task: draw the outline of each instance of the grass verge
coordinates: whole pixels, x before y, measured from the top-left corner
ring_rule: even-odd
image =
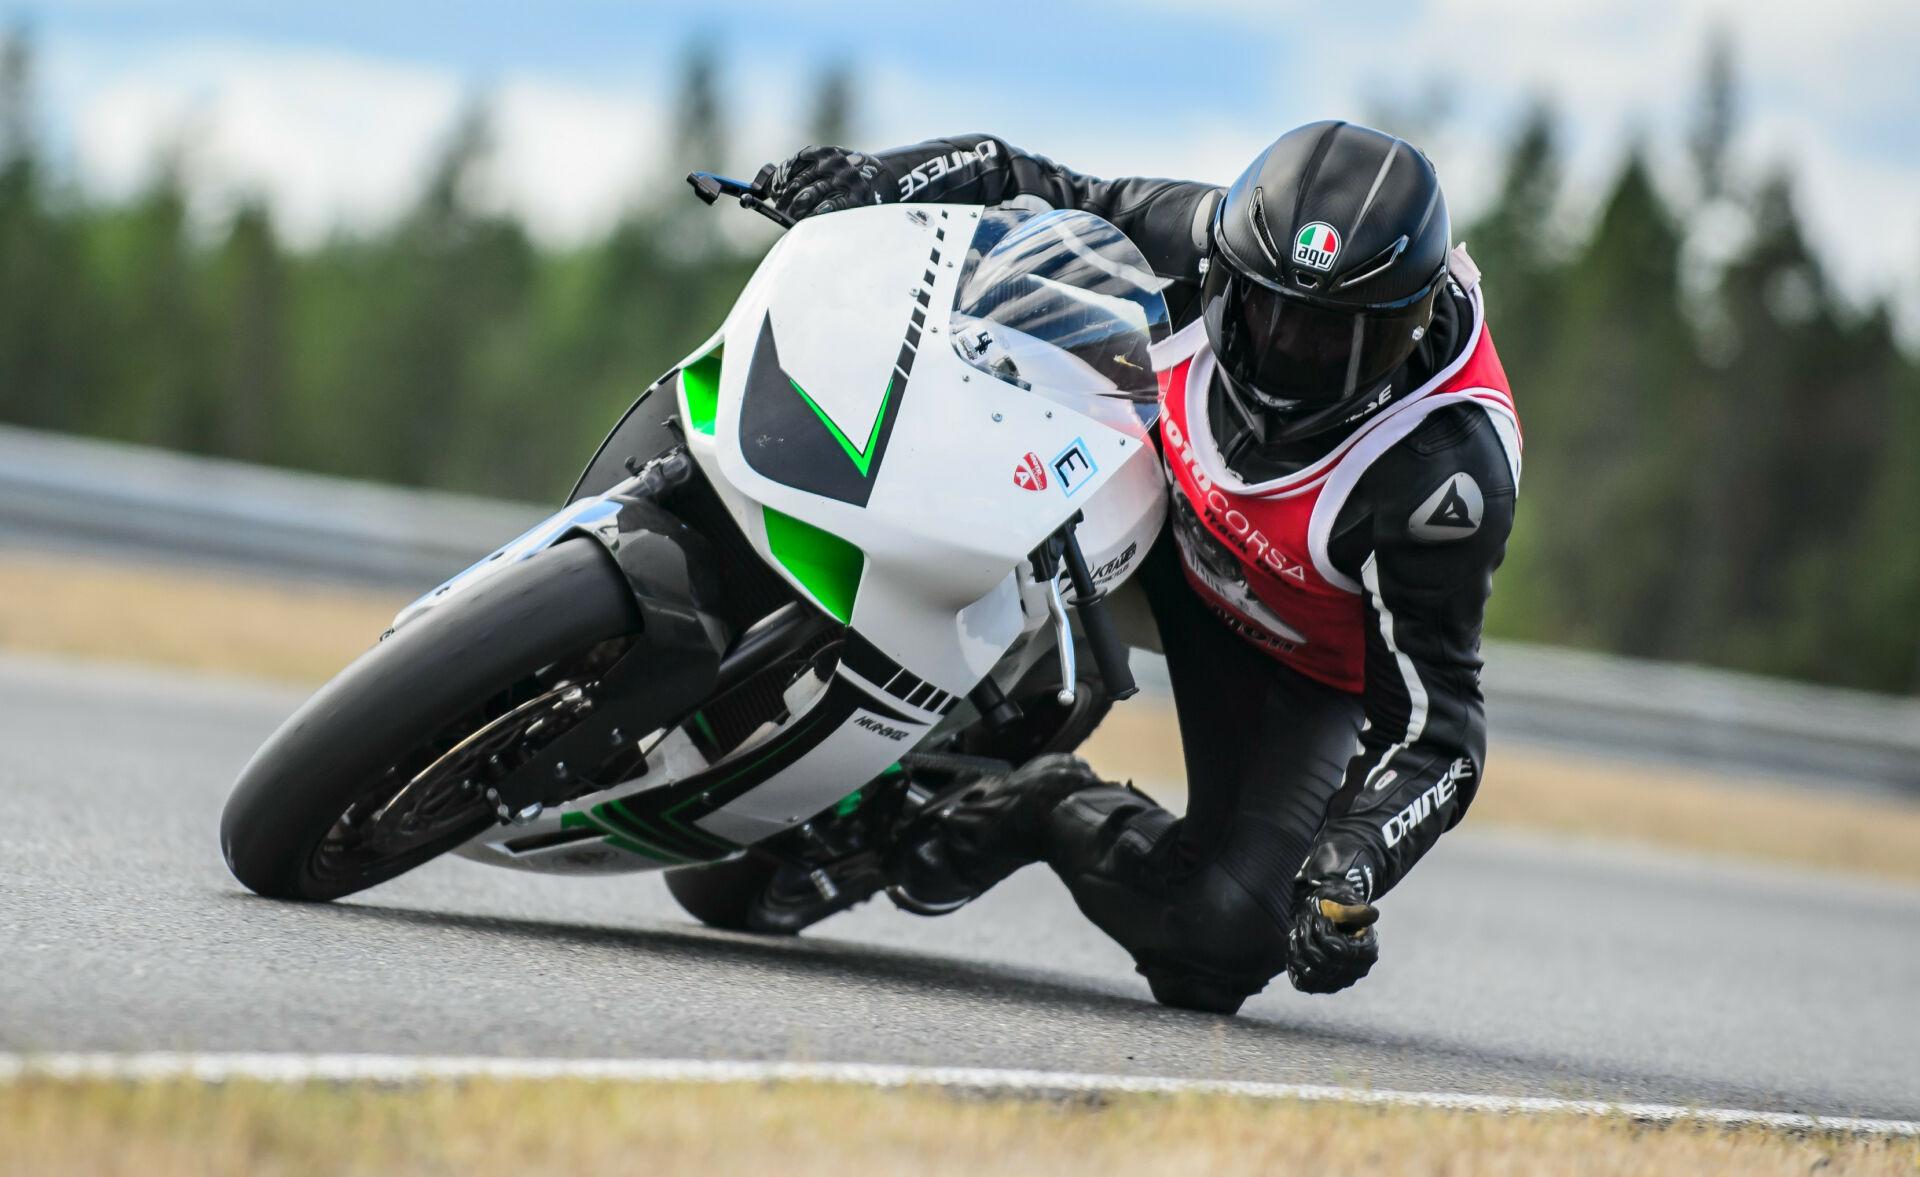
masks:
[[[405,601],[405,594],[289,585],[285,582],[111,563],[81,558],[0,553],[0,647],[53,654],[116,659],[318,684],[370,646]],[[1471,818],[1476,826],[1499,825],[1616,839],[1885,876],[1920,879],[1920,805],[1889,799],[1809,792],[1706,773],[1496,745]],[[1170,706],[1141,701],[1124,704],[1083,751],[1107,775],[1133,779],[1175,804],[1184,788],[1178,728]]]
[[[479,1081],[411,1086],[65,1082],[34,1080],[0,1088],[0,1175],[47,1177],[388,1174],[691,1174],[778,1173],[784,1175],[1037,1173],[1115,1177],[1234,1173],[1643,1175],[1794,1174],[1912,1175],[1920,1171],[1920,1142],[1807,1136],[1757,1128],[1649,1127],[1614,1118],[1387,1109],[1337,1104],[1256,1101],[1217,1096],[1118,1098],[1096,1104],[964,1099],[932,1091],[886,1091],[813,1084],[670,1085],[580,1081]]]
[[[1893,798],[1810,790],[1708,772],[1494,743],[1486,775],[1467,820],[1475,829],[1497,826],[1633,842],[1812,867],[1920,880],[1920,804]],[[1184,789],[1178,726],[1170,706],[1129,703],[1101,728],[1082,750],[1094,766],[1110,776],[1134,779],[1164,802]]]
[[[112,563],[73,557],[0,553],[0,647],[29,652],[126,661],[311,684],[323,682],[373,644],[408,598],[399,594],[332,586],[317,587],[184,569]]]

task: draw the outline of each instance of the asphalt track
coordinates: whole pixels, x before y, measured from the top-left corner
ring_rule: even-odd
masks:
[[[959,915],[927,921],[874,904],[788,942],[702,930],[682,917],[656,878],[555,881],[446,860],[340,905],[277,904],[248,896],[228,877],[216,851],[216,815],[238,767],[298,697],[275,689],[169,675],[0,658],[0,1000],[0,1051],[202,1050],[875,1062],[1365,1085],[1408,1090],[1651,1101],[1913,1119],[1920,1105],[1920,889],[1789,870],[1762,869],[1462,829],[1384,907],[1385,960],[1356,992],[1310,999],[1280,985],[1230,1020],[1162,1009],[1044,870],[1028,870]]]

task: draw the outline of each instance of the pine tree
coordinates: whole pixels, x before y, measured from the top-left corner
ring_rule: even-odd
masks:
[[[1670,575],[1685,509],[1682,478],[1694,456],[1690,423],[1697,380],[1688,330],[1679,303],[1677,260],[1680,237],[1676,221],[1654,189],[1642,155],[1631,152],[1585,249],[1566,272],[1567,298],[1553,330],[1550,354],[1517,395],[1529,423],[1525,494],[1542,522],[1531,530],[1542,579],[1540,608],[1550,637],[1643,655],[1672,654],[1691,638],[1670,628],[1674,588]]]
[[[286,269],[266,206],[252,201],[236,215],[214,263],[211,285],[215,319],[221,332],[219,449],[228,456],[258,462],[278,460],[282,411],[288,375],[286,319],[289,310]]]
[[[0,37],[0,420],[46,428],[86,428],[81,409],[104,378],[100,370],[111,349],[105,335],[103,309],[90,299],[75,218],[52,209],[47,177],[33,129],[33,51],[25,33],[17,29]]]
[[[1837,681],[1860,681],[1848,659],[1828,640],[1846,608],[1848,577],[1868,571],[1848,569],[1839,557],[1856,542],[1886,452],[1885,435],[1891,420],[1890,389],[1901,361],[1884,320],[1849,327],[1799,226],[1786,176],[1765,182],[1755,199],[1753,239],[1723,277],[1719,301],[1740,344],[1734,361],[1716,374],[1713,477],[1701,490],[1712,525],[1704,534],[1716,554],[1713,577],[1698,588],[1713,605],[1717,631],[1701,652],[1746,666]]]
[[[1697,105],[1687,142],[1702,200],[1716,199],[1727,193],[1729,185],[1730,150],[1738,124],[1738,102],[1733,43],[1729,31],[1721,26],[1710,35]]]

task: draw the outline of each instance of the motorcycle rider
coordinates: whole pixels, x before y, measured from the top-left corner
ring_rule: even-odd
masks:
[[[1122,229],[1163,280],[1174,333],[1153,349],[1163,391],[1158,440],[1172,492],[1169,523],[1139,572],[1161,634],[1184,744],[1190,803],[1181,819],[1069,756],[1044,757],[944,804],[900,864],[900,885],[925,903],[970,898],[1030,861],[1047,860],[1091,920],[1129,950],[1161,1003],[1229,1014],[1283,970],[1302,992],[1334,993],[1366,975],[1379,954],[1375,904],[1466,811],[1485,766],[1479,642],[1485,603],[1510,530],[1520,472],[1519,423],[1485,324],[1476,267],[1451,241],[1446,205],[1432,163],[1404,140],[1352,124],[1322,121],[1287,132],[1228,188],[1160,179],[1093,180],[987,135],[965,135],[873,154],[815,146],[761,172],[756,187],[793,218],[899,200],[1090,210]]]

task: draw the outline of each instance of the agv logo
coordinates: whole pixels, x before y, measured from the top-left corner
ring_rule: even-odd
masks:
[[[1340,239],[1333,227],[1321,222],[1313,222],[1303,227],[1296,237],[1293,255],[1293,262],[1323,272],[1330,270],[1342,245]]]

